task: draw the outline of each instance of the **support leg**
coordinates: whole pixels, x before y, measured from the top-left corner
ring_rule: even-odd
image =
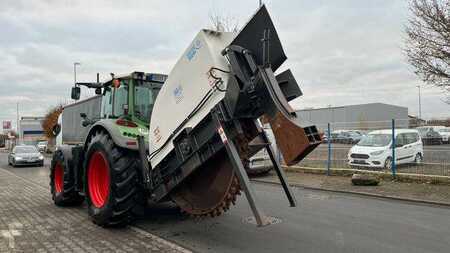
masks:
[[[255,193],[251,187],[250,182],[239,155],[235,145],[232,140],[228,140],[226,128],[222,127],[219,120],[217,121],[218,131],[221,137],[224,144],[233,167],[238,178],[241,186],[244,191],[249,204],[251,208],[255,218],[258,226],[263,226],[270,225],[268,221],[262,210],[257,206]]]
[[[297,202],[287,181],[287,178],[284,172],[281,167],[281,165],[278,159],[276,159],[274,150],[270,143],[266,146],[266,149],[272,162],[274,169],[275,170],[287,197],[291,207],[295,207],[297,204]],[[264,142],[269,143],[271,142],[270,141],[267,136],[265,132],[261,129],[261,134],[264,141]]]

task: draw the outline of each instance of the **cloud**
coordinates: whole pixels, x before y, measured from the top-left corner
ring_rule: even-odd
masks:
[[[135,70],[167,73],[200,28],[209,27],[209,14],[222,13],[226,16],[235,18],[242,26],[257,8],[257,1],[215,1],[211,0],[179,1],[172,0],[160,1],[138,0],[134,1],[42,0],[31,1],[21,0],[3,0],[0,9],[0,70],[0,120],[15,119],[17,101],[22,115],[43,115],[51,105],[68,100],[70,88],[73,83],[73,61],[82,62],[77,69],[77,78],[81,81],[92,81],[98,71],[104,79],[111,73],[127,73]],[[417,85],[422,84],[408,66],[402,53],[402,30],[408,14],[406,1],[289,1],[265,1],[271,13],[289,59],[282,68],[291,68],[306,95],[292,103],[298,108],[373,102],[385,102],[409,107],[412,114],[417,112]],[[440,101],[442,94],[440,90],[429,87],[423,87],[423,115],[429,118],[448,116],[449,107]]]

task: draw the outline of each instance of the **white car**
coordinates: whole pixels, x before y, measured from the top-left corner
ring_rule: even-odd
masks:
[[[450,128],[448,127],[444,128],[441,128],[436,131],[440,134],[442,138],[442,142],[445,143],[450,143]]]
[[[359,142],[351,148],[348,154],[348,164],[351,166],[356,166],[380,168],[384,168],[390,170],[392,167],[392,129],[387,130],[379,130],[371,132],[362,138],[360,142]],[[395,151],[396,164],[413,163],[420,164],[423,160],[423,144],[420,136],[417,130],[413,129],[395,129],[396,139],[396,146]]]
[[[40,141],[42,142],[38,142],[37,147],[40,153],[41,152],[45,152],[47,151],[47,147],[48,143],[47,141]]]

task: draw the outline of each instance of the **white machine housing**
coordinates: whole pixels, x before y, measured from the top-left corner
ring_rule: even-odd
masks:
[[[204,29],[200,31],[175,65],[159,93],[156,100],[152,111],[149,138],[149,148],[150,154],[156,150],[161,149],[152,157],[150,162],[153,168],[159,164],[163,158],[171,152],[174,148],[172,140],[176,136],[170,136],[189,115],[209,91],[214,88],[215,79],[211,77],[210,71],[213,67],[227,71],[229,71],[229,67],[225,57],[221,55],[221,51],[230,44],[236,34],[229,32],[218,32]],[[225,93],[215,90],[211,97],[198,113],[188,121],[184,127],[195,127],[203,118],[207,116],[211,109],[224,98]],[[220,88],[226,89],[229,76],[225,73],[218,71],[214,71],[214,76],[222,78],[223,83]]]

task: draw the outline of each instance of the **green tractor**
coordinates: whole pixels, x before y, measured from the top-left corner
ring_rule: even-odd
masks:
[[[80,100],[80,85],[95,89],[97,96],[66,106],[61,115],[55,131],[58,135],[57,140],[57,150],[54,155],[51,165],[50,182],[52,197],[56,205],[74,205],[79,204],[86,199],[90,215],[95,223],[102,225],[118,225],[127,223],[133,217],[142,210],[145,200],[141,183],[142,179],[138,149],[137,136],[143,136],[147,144],[151,112],[156,97],[167,76],[160,74],[152,74],[140,72],[134,72],[128,75],[117,77],[112,76],[110,81],[103,83],[89,83],[78,83],[72,89],[72,99]]]

